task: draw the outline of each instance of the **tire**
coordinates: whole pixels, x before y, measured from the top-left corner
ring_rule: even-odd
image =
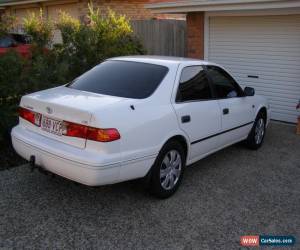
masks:
[[[256,150],[260,148],[262,146],[264,139],[266,131],[266,119],[263,113],[261,112],[260,111],[256,118],[252,128],[246,140],[246,146],[251,149]]]
[[[150,193],[157,197],[162,199],[167,198],[174,194],[180,185],[182,180],[183,174],[185,168],[185,164],[186,156],[183,148],[181,144],[175,140],[167,143],[161,150],[154,164],[151,169],[150,175],[150,179],[149,188]]]

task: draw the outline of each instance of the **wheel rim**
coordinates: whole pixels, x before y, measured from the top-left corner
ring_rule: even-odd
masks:
[[[177,183],[180,177],[182,169],[182,163],[181,156],[178,151],[174,150],[170,150],[165,156],[161,164],[160,169],[160,181],[161,185],[165,190],[169,190],[173,188]]]
[[[260,144],[262,142],[265,130],[265,126],[264,121],[261,117],[257,122],[256,124],[255,131],[255,142],[256,144]]]

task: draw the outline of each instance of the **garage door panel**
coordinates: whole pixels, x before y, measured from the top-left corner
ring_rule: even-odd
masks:
[[[239,78],[239,83],[245,85],[250,84],[254,87],[259,88],[263,90],[278,93],[285,93],[297,96],[297,93],[300,91],[300,87],[296,86],[292,86],[288,89],[287,89],[282,86],[283,84],[283,82],[281,82],[281,85],[275,85],[272,83],[268,83],[268,86],[265,86],[265,84],[262,84],[262,81],[255,83],[253,81],[249,81],[248,79]],[[271,87],[273,91],[269,91]]]
[[[300,76],[295,73],[291,74],[283,72],[279,68],[277,72],[270,72],[266,70],[266,72],[264,72],[257,70],[252,70],[242,69],[236,68],[238,69],[231,70],[229,71],[234,72],[237,76],[244,77],[248,77],[248,75],[254,75],[259,77],[259,79],[266,82],[266,84],[270,82],[271,80],[273,84],[273,81],[280,82],[278,83],[282,84],[282,82],[287,82],[296,83],[291,85],[297,85],[298,82],[300,78]],[[232,69],[232,67],[228,67],[228,69]]]
[[[300,53],[300,48],[298,47],[291,47],[286,45],[286,47],[284,48],[280,48],[280,51],[273,51],[278,49],[278,47],[268,46],[270,47],[264,47],[252,46],[254,47],[247,46],[247,48],[243,48],[242,46],[238,47],[239,46],[233,46],[235,47],[231,48],[234,53],[248,53],[260,55],[262,51],[263,53],[264,51],[264,55],[279,56],[291,55],[295,55],[295,53],[292,53],[291,50],[292,49],[296,52]],[[215,46],[215,53],[221,52],[227,49],[226,46]],[[242,45],[245,46],[246,44]]]
[[[218,42],[229,42],[234,40],[235,39],[240,39],[240,42],[244,43],[248,43],[253,42],[253,43],[257,42],[257,38],[258,39],[264,38],[263,39],[262,43],[267,43],[271,41],[275,41],[280,44],[285,43],[286,41],[290,43],[294,43],[299,39],[298,35],[296,36],[291,35],[291,40],[289,40],[287,39],[287,35],[283,35],[281,36],[277,34],[277,36],[272,38],[272,36],[256,35],[257,36],[250,35],[248,34],[249,37],[247,38],[245,37],[241,38],[237,35],[225,33],[219,36],[212,36],[210,37],[218,40]]]
[[[274,56],[270,55],[257,54],[257,55],[250,53],[236,53],[233,51],[229,54],[225,52],[226,50],[224,49],[223,51],[219,51],[218,54],[216,51],[212,52],[212,57],[216,57],[217,59],[220,57],[225,57],[225,58],[229,56],[235,58],[239,58],[243,59],[248,58],[257,60],[257,62],[260,62],[260,60],[265,60],[263,61],[271,62],[274,60],[278,62],[291,63],[299,63],[300,57],[300,55],[288,55],[284,57],[284,59],[275,55]],[[292,61],[293,62],[288,62],[288,61]],[[208,51],[211,52],[211,50]]]
[[[244,34],[243,33],[242,31],[237,29],[233,32],[239,32],[243,35],[247,35],[248,36],[250,40],[248,41],[252,41],[258,38],[269,39],[274,39],[277,41],[284,40],[288,37],[286,36],[291,36],[291,39],[294,40],[298,38],[300,36],[299,35],[294,33],[292,34],[289,33],[295,32],[299,32],[300,30],[300,29],[296,28],[298,29],[285,29],[285,31],[280,33],[279,32],[275,30],[269,31],[269,33],[256,31],[248,32]],[[219,38],[226,41],[227,39],[223,37],[224,35],[229,36],[233,36],[230,38],[235,38],[239,36],[235,33],[229,32],[224,32],[221,30],[216,30],[212,32],[217,32],[219,33],[211,36],[217,39]],[[278,36],[274,37],[274,34]],[[245,39],[245,38],[246,37],[242,38]]]
[[[287,111],[285,112],[293,115],[296,113],[297,113],[297,112],[294,106],[292,107],[290,106],[282,105],[279,103],[270,101],[272,102],[270,102],[276,110]],[[294,110],[293,112],[291,108],[295,109]]]
[[[263,59],[274,60],[272,59],[281,60],[293,60],[297,62],[299,59],[300,61],[300,55],[291,53],[275,53],[277,52],[272,53],[267,51],[265,53],[262,49],[260,52],[254,53],[246,50],[242,51],[241,50],[239,51],[233,49],[230,54],[231,54],[232,57],[241,58],[248,57],[259,60],[259,59]],[[228,56],[228,54],[224,51],[227,49],[220,49],[216,48],[212,53],[219,56]]]
[[[270,64],[268,65],[260,63],[261,64],[254,62],[256,61],[250,62],[245,62],[244,60],[243,64],[239,63],[242,61],[238,60],[232,60],[229,62],[227,61],[228,68],[229,67],[239,69],[249,70],[249,67],[254,70],[260,70],[263,68],[262,67],[266,69],[266,72],[270,73],[277,72],[279,70],[284,73],[288,73],[294,75],[300,75],[297,73],[295,73],[296,71],[299,67],[299,65],[295,64],[284,65],[280,63],[275,64],[275,63]],[[221,60],[224,62],[226,62],[226,60]]]
[[[288,98],[295,101],[295,105],[294,106],[295,108],[299,97],[297,96],[299,95],[290,92],[288,93],[284,93],[281,91],[270,91],[269,89],[263,88],[257,86],[253,86],[253,85],[248,84],[243,86],[250,86],[255,88],[257,94],[259,94],[263,95],[267,97],[269,96],[273,96],[275,100],[276,97],[287,98]]]
[[[277,99],[273,100],[274,99],[270,98],[269,101],[273,106],[276,106],[277,105],[283,108],[288,108],[290,111],[291,107],[293,109],[295,108],[294,103],[295,102],[290,102],[290,103],[283,101],[285,100],[281,101]]]
[[[291,123],[295,123],[295,122],[294,119],[295,121],[294,115],[285,114],[279,113],[275,111],[272,111],[272,119],[280,121],[290,122]]]
[[[284,68],[290,68],[290,69],[294,68],[298,69],[298,65],[296,65],[300,62],[297,60],[289,60],[283,61],[279,59],[280,60],[273,59],[272,61],[265,59],[267,60],[261,59],[258,63],[257,59],[253,58],[247,58],[247,59],[240,57],[242,58],[231,58],[229,62],[226,58],[226,57],[215,56],[215,59],[219,61],[219,63],[223,62],[223,65],[231,63],[235,63],[238,65],[245,65],[243,66],[250,65],[248,66],[255,65],[253,66],[257,65],[261,67],[265,67],[266,64],[273,68],[279,66],[279,65]],[[212,61],[214,58],[213,56],[209,56],[210,60]]]
[[[264,84],[264,82],[263,81],[259,81],[255,82],[256,81],[251,81],[250,78],[239,77],[235,77],[235,78],[239,84],[244,85],[255,87],[257,89],[259,89],[270,92],[271,93],[286,94],[290,95],[290,98],[293,98],[293,96],[296,96],[296,99],[299,99],[299,93],[298,93],[300,90],[298,86],[286,86],[279,88],[278,89],[277,85],[273,85],[272,83]],[[281,85],[284,85],[285,83],[286,82],[281,82]],[[235,76],[234,72],[233,75]]]
[[[233,75],[242,86],[251,86],[255,88],[257,93],[265,96],[269,98],[272,111],[272,118],[290,122],[295,122],[299,113],[294,109],[300,98],[300,15],[290,15],[288,16],[251,16],[243,17],[239,16],[231,17],[209,17],[209,39],[207,51],[209,60],[225,66]],[[259,78],[249,78],[248,75],[252,75],[259,76]]]
[[[257,41],[257,39],[253,39],[253,41],[249,41],[249,39],[245,39],[242,45],[240,41],[224,40],[221,39],[213,41],[210,43],[215,46],[220,46],[225,47],[229,46],[230,47],[234,46],[238,47],[242,47],[245,45],[247,45],[249,47],[255,47],[259,46],[265,48],[265,47],[270,48],[268,47],[275,48],[284,48],[291,47],[299,49],[298,48],[299,40],[298,38],[293,40],[291,39],[283,39],[276,42],[276,46],[269,43],[271,42],[267,41]]]
[[[275,113],[279,113],[287,115],[292,116],[297,114],[297,111],[287,110],[283,108],[279,108],[277,106],[274,110]]]
[[[270,79],[268,78],[274,76],[285,79],[289,77],[291,81],[294,79],[299,80],[300,76],[300,72],[296,72],[298,67],[299,69],[300,65],[294,64],[289,67],[284,65],[283,67],[279,62],[277,65],[272,64],[272,65],[268,64],[268,65],[264,64],[252,63],[245,64],[230,62],[229,64],[227,61],[227,68],[229,69],[233,69],[238,73],[242,75],[248,76],[249,75],[249,71],[254,72],[258,72],[255,74],[260,76],[260,75],[266,79]],[[221,61],[226,62],[226,59]],[[270,78],[273,79],[275,78]]]
[[[278,58],[272,58],[272,60],[269,59],[262,56],[258,62],[257,57],[250,58],[246,58],[243,56],[241,56],[235,55],[235,57],[231,57],[230,61],[228,61],[228,54],[219,55],[215,54],[210,50],[209,49],[209,53],[212,54],[209,58],[214,58],[214,57],[219,60],[224,60],[229,62],[227,63],[233,62],[254,63],[256,62],[258,66],[259,64],[266,65],[266,64],[273,65],[279,65],[277,64],[288,66],[290,65],[293,66],[292,64],[298,64],[299,62],[299,60],[295,59],[287,59],[283,61],[282,59]]]

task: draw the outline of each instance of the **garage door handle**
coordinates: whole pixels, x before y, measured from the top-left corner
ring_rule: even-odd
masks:
[[[223,115],[225,115],[229,114],[229,109],[228,108],[224,108],[223,111]]]
[[[182,116],[181,119],[182,123],[187,123],[191,121],[191,117],[188,115],[184,115],[186,116]]]
[[[248,78],[254,78],[258,79],[259,77],[260,76],[252,75],[248,75]]]

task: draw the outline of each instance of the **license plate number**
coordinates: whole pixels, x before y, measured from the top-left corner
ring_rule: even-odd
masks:
[[[52,119],[45,116],[42,116],[41,125],[41,129],[47,132],[61,136],[63,132],[62,121]]]

